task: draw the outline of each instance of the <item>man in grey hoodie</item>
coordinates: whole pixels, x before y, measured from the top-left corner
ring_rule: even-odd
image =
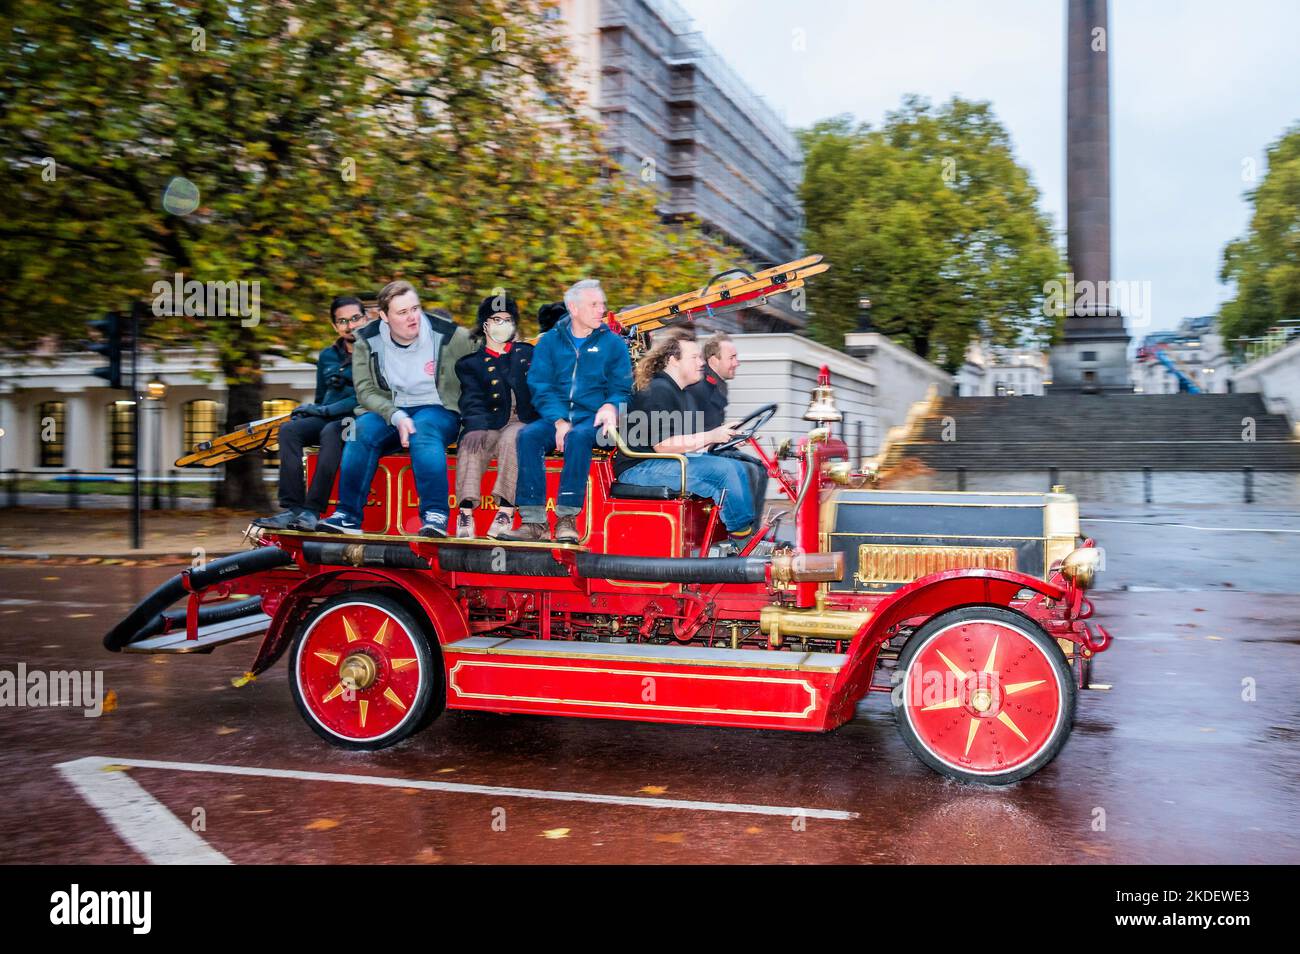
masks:
[[[345,448],[340,473],[338,509],[318,525],[318,529],[360,535],[364,503],[380,458],[400,446],[409,450],[420,502],[421,536],[446,537],[449,510],[446,448],[458,435],[460,386],[455,370],[457,360],[475,349],[468,329],[456,324],[446,313],[424,313],[417,292],[408,282],[390,282],[379,294],[381,318],[359,332],[353,354],[353,376],[358,402],[366,412],[357,419],[354,438]]]

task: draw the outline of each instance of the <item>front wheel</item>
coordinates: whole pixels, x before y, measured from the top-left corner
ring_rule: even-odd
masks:
[[[385,593],[361,591],[336,595],[317,606],[296,637],[292,649],[291,692],[300,713],[317,734],[339,747],[371,751],[393,745],[427,725],[443,708],[445,692],[441,658],[429,630],[399,600]]]
[[[894,693],[897,723],[905,742],[922,761],[940,774],[963,781],[998,785],[1018,781],[1036,772],[1056,756],[1070,734],[1076,699],[1075,682],[1066,658],[1056,641],[1029,618],[1000,607],[967,607],[937,616],[915,632],[899,656],[898,670],[902,675],[901,692]]]

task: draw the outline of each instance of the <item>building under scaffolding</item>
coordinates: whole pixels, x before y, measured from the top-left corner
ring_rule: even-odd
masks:
[[[605,129],[604,145],[622,168],[659,192],[659,212],[668,220],[695,217],[706,230],[738,249],[739,256],[756,265],[776,264],[797,258],[803,222],[797,194],[801,171],[800,153],[795,137],[775,111],[743,83],[704,39],[674,0],[567,0],[558,7],[578,61],[576,81]],[[787,332],[803,330],[807,313],[795,309],[787,295],[773,301],[719,318],[713,325],[731,330]]]

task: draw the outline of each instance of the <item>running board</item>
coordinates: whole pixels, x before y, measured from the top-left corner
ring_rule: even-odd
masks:
[[[187,639],[184,629],[138,641],[123,647],[122,652],[150,654],[175,654],[211,652],[217,646],[246,639],[265,632],[272,620],[266,613],[253,615],[200,627],[196,639]]]
[[[826,672],[838,672],[848,661],[847,654],[779,650],[713,648],[703,646],[597,642],[553,639],[549,640],[476,636],[462,639],[442,646],[443,653],[495,656],[527,656],[561,660],[598,660],[608,662],[636,662],[656,665],[721,667],[734,668]]]

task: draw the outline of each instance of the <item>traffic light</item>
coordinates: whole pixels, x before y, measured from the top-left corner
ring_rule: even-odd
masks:
[[[95,376],[106,380],[112,388],[119,389],[123,387],[121,370],[123,345],[123,321],[117,313],[108,313],[103,319],[89,322],[90,328],[100,332],[100,340],[87,342],[86,349],[107,356],[108,365],[95,368],[91,373]]]

